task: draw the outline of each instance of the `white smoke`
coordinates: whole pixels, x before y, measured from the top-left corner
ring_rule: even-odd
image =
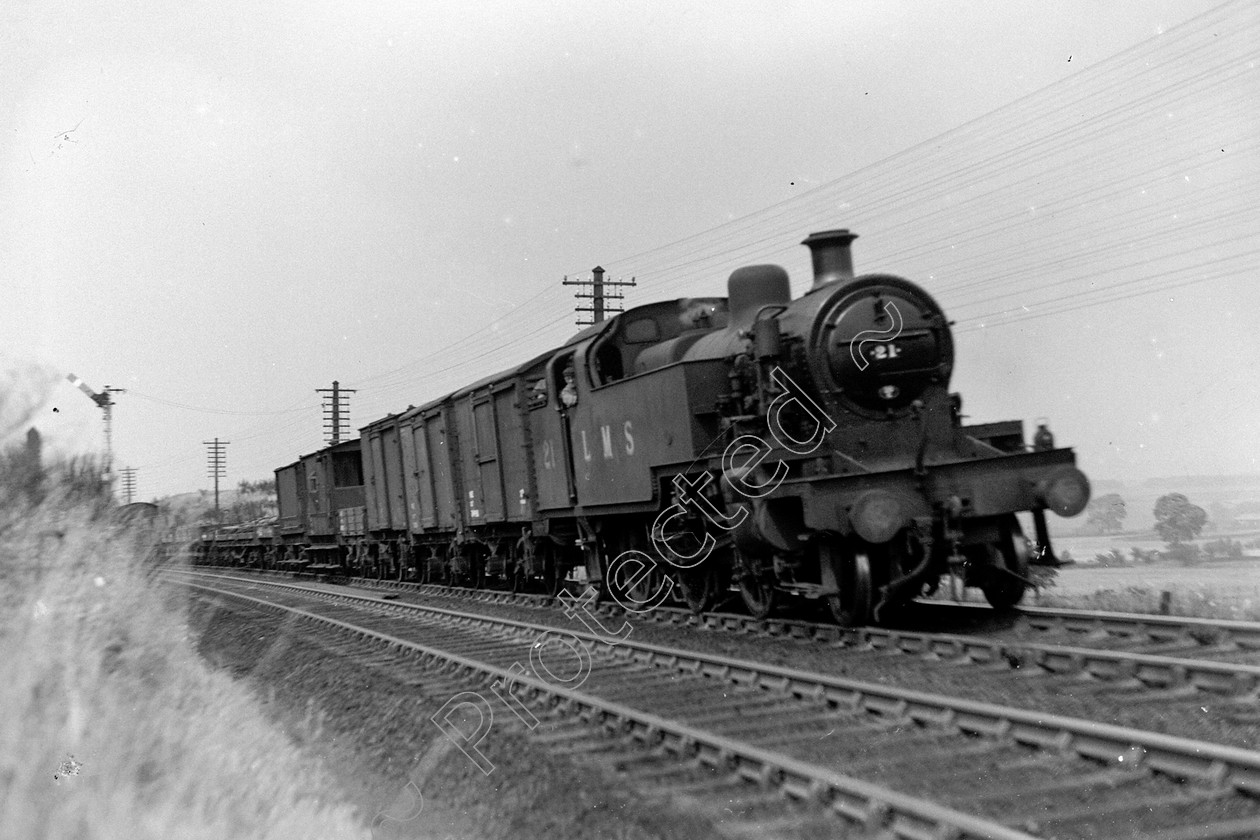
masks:
[[[63,376],[50,366],[37,362],[19,361],[0,356],[0,444],[23,432],[51,397],[54,389]]]

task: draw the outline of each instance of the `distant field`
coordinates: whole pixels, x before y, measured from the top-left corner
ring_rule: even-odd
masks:
[[[1091,563],[1097,554],[1118,550],[1131,560],[1131,548],[1136,547],[1144,551],[1156,550],[1163,551],[1167,546],[1153,534],[1142,535],[1119,535],[1079,537],[1073,536],[1059,536],[1052,539],[1057,553],[1068,551],[1073,559],[1079,563]],[[1228,538],[1245,544],[1260,539],[1260,531],[1243,532],[1206,535],[1195,541],[1199,545],[1222,538]],[[1250,552],[1260,558],[1260,550],[1250,548]]]
[[[1151,613],[1160,612],[1162,593],[1170,592],[1169,613],[1177,615],[1240,620],[1260,621],[1260,551],[1250,548],[1242,560],[1205,561],[1195,566],[1186,566],[1169,560],[1110,567],[1101,566],[1094,561],[1096,555],[1117,551],[1131,561],[1133,546],[1143,551],[1164,550],[1166,545],[1152,536],[1121,536],[1061,537],[1055,539],[1055,549],[1061,556],[1066,549],[1076,562],[1051,571],[1049,584],[1026,595],[1022,604],[1072,608]],[[1259,532],[1217,535],[1195,541],[1200,544],[1225,537],[1247,544],[1260,537]],[[983,596],[977,589],[967,589],[963,600],[983,602]],[[949,599],[950,589],[946,580],[938,597]]]
[[[1245,560],[1207,564],[1190,567],[1162,563],[1106,568],[1077,564],[1061,568],[1054,589],[1055,594],[1068,595],[1092,594],[1101,590],[1123,590],[1130,587],[1140,587],[1156,590],[1217,591],[1235,598],[1251,599],[1260,605],[1260,560]]]
[[[1168,613],[1176,615],[1224,619],[1260,621],[1260,559],[1245,559],[1240,561],[1219,561],[1191,567],[1165,562],[1117,567],[1102,567],[1091,564],[1074,564],[1058,569],[1051,585],[1028,595],[1024,604],[1128,612],[1160,612],[1164,591],[1169,593]]]

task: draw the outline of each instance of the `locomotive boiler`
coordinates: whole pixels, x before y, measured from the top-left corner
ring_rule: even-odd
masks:
[[[813,286],[799,299],[791,301],[786,272],[774,265],[738,269],[729,280],[730,324],[697,341],[683,359],[729,359],[729,390],[716,401],[721,427],[751,440],[739,458],[725,460],[717,487],[726,516],[743,511],[732,531],[726,557],[679,579],[694,607],[704,608],[720,593],[729,574],[753,614],[766,615],[784,592],[825,599],[838,622],[859,624],[936,586],[944,572],[982,590],[994,607],[1010,607],[1024,595],[1031,561],[1054,562],[1044,511],[1070,517],[1083,510],[1089,498],[1088,480],[1075,466],[1072,450],[1044,447],[1024,452],[1020,423],[963,426],[960,397],[948,390],[955,355],[949,321],[935,300],[915,283],[885,273],[854,276],[848,230],[809,235],[814,271]],[[1036,544],[1024,538],[1016,513],[1028,512],[1035,528]]]

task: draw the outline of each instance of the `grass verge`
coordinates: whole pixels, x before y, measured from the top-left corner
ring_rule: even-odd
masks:
[[[191,838],[322,838],[369,837],[355,810],[339,801],[325,770],[271,725],[249,690],[207,667],[197,653],[182,603],[154,582],[145,561],[148,537],[140,530],[111,524],[109,506],[89,463],[60,464],[45,471],[37,487],[15,470],[0,471],[0,710],[0,838]]]

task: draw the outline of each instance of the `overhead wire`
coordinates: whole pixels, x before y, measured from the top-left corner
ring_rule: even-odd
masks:
[[[1098,308],[1102,305],[1144,297],[1205,282],[1216,281],[1255,274],[1255,260],[1229,270],[1200,276],[1113,296],[1082,301],[1079,295],[1066,295],[1049,302],[1078,301],[1072,305],[1046,311],[1030,312],[1023,316],[992,323],[984,323],[985,319],[980,317],[967,320],[982,322],[957,329],[954,332],[974,332],[982,329],[986,330],[1082,310]],[[1144,277],[1115,284],[1101,291],[1110,292],[1121,286],[1127,286],[1137,282],[1149,283],[1151,278]],[[1254,251],[1236,258],[1255,257],[1258,252]],[[1219,264],[1236,257],[1213,261]]]
[[[932,164],[939,170],[943,170],[949,173],[953,180],[952,182],[941,182],[937,184],[939,191],[957,190],[963,187],[967,182],[959,176],[959,168],[955,165],[956,161],[950,160],[950,166],[943,166],[939,162]],[[912,194],[904,191],[898,194],[895,190],[883,185],[883,182],[876,179],[880,183],[882,188],[877,191],[881,194],[891,193],[896,197],[901,199],[902,203],[909,203],[909,199],[915,198]],[[707,255],[693,253],[687,261],[682,263],[676,263],[680,266],[693,267],[706,259]],[[923,179],[919,177],[912,171],[909,176],[905,176],[916,188],[921,190],[923,186]],[[991,145],[984,145],[987,153],[979,157],[978,162],[990,161],[993,157]],[[864,226],[870,218],[869,209],[869,202],[862,210]],[[892,156],[887,162],[896,162],[904,165],[903,155]],[[647,276],[651,280],[650,272],[640,271],[640,276]],[[1009,126],[1003,125],[1001,130],[1006,131],[1010,130]],[[915,219],[919,218],[918,214],[910,214],[910,218]],[[1126,116],[1125,112],[1119,112],[1118,117]],[[942,154],[936,157],[944,159],[946,155]],[[955,145],[950,145],[951,155]],[[1051,107],[1047,106],[1047,111],[1054,111]],[[797,230],[801,229],[797,226]]]
[[[1155,48],[1147,44],[1137,46],[1080,73],[1035,92],[961,126],[812,190],[798,197],[781,202],[703,233],[719,231],[719,235],[709,237],[708,250],[691,248],[685,261],[662,267],[661,272],[694,266],[718,255],[709,243],[722,243],[744,235],[744,226],[750,223],[757,224],[760,217],[772,211],[793,212],[806,201],[820,197],[825,201],[832,201],[834,191],[839,187],[867,180],[886,182],[892,179],[872,177],[880,170],[896,168],[900,177],[908,183],[921,189],[924,185],[922,178],[915,169],[906,170],[907,160],[914,166],[926,165],[914,160],[931,157],[922,153],[946,146],[954,150],[964,145],[957,141],[968,133],[1006,133],[1012,128],[1004,119],[1008,112],[1031,106],[1053,113],[1062,107],[1053,102],[1040,102],[1048,92],[1056,94],[1066,88],[1087,84],[1108,66],[1127,56],[1130,63],[1142,64],[1142,52]],[[1227,7],[1241,4],[1226,4],[1212,11],[1165,34],[1164,39],[1176,39],[1174,32],[1188,32],[1196,28],[1207,29],[1227,15]],[[622,261],[641,261],[646,257],[667,253],[670,248],[695,241],[697,234],[632,256]],[[1208,49],[1211,45],[1199,45],[1193,48],[1194,53]],[[652,277],[652,271],[638,270],[639,276]],[[1150,67],[1138,67],[1135,73],[1149,72]],[[800,222],[793,221],[790,226],[795,230],[800,230]],[[958,178],[957,170],[949,170],[950,177]],[[931,174],[940,177],[939,170]]]
[[[686,272],[717,258],[730,257],[732,263],[779,239],[783,231],[801,229],[796,218],[807,201],[833,202],[836,186],[857,181],[875,169],[899,168],[899,181],[891,179],[869,210],[873,216],[933,189],[944,191],[963,189],[973,171],[988,179],[1018,165],[1024,156],[1050,148],[1062,154],[1064,141],[1088,150],[1088,141],[1114,130],[1113,126],[1177,90],[1183,98],[1195,96],[1198,85],[1214,83],[1214,77],[1236,60],[1231,56],[1221,57],[1223,45],[1231,39],[1245,39],[1245,31],[1228,30],[1224,38],[1196,44],[1189,36],[1212,28],[1226,19],[1233,4],[1226,4],[1157,38],[1126,51],[953,130],[830,183],[727,223],[624,258],[622,263],[657,255],[667,262],[635,269],[642,287],[672,290],[690,279]],[[1035,126],[1053,118],[1070,103],[1074,108],[1113,95],[1133,78],[1169,71],[1170,67],[1187,64],[1205,53],[1217,56],[1216,63],[1091,116],[1091,126],[1082,133],[1075,123],[1053,129],[1002,153],[980,155],[965,166],[943,170],[936,165],[928,178],[920,177],[920,169],[933,166],[931,154],[914,159],[915,152],[938,149],[948,141],[971,134],[979,137],[1012,131],[1012,126],[994,117],[1027,110],[1020,127]],[[496,355],[518,343],[519,319],[497,341],[482,351],[416,377],[411,372],[432,362],[425,358],[368,378],[384,391],[416,386]],[[447,348],[448,353],[491,332],[496,321],[482,327]],[[751,225],[764,225],[767,218],[782,220],[774,229],[752,238],[745,236]],[[669,257],[673,249],[701,241],[702,245],[685,256]],[[555,293],[544,286],[522,303],[522,307]],[[898,222],[900,227],[922,226],[922,215]],[[1120,69],[1108,77],[1104,72],[1110,65]],[[780,245],[774,253],[782,253],[793,246]],[[932,243],[919,242],[917,249],[930,248]],[[1093,83],[1102,72],[1105,84]],[[1181,43],[1179,52],[1167,47]],[[565,320],[567,315],[546,325]]]
[[[1004,272],[984,272],[983,279],[950,285],[943,285],[938,289],[932,289],[934,296],[949,300],[951,313],[1004,297],[1029,294],[1030,290],[1026,280],[1019,277],[1015,271],[1019,266],[1013,262]],[[1092,267],[1095,278],[1098,274],[1097,259],[1117,252],[1120,248],[1113,242],[1090,249],[1073,250],[1053,259],[1037,261],[1035,268],[1045,277],[1054,271],[1082,264]],[[1133,235],[1123,243],[1124,252],[1129,253],[1142,246],[1154,244],[1168,237],[1167,231],[1158,230],[1143,236]],[[1178,233],[1187,237],[1193,234],[1214,233],[1220,228],[1219,220],[1212,218],[1206,218],[1191,224],[1179,226]],[[1239,214],[1235,222],[1256,221],[1260,216],[1260,207],[1252,207]],[[1216,246],[1219,242],[1210,239],[1199,247]],[[1033,287],[1031,291],[1040,291],[1048,286],[1043,282]],[[1218,202],[1224,206],[1231,206],[1228,198]],[[1149,230],[1149,221],[1143,229]],[[1170,255],[1157,255],[1162,259]],[[1114,233],[1110,230],[1103,233]]]
[[[731,222],[628,257],[659,255],[668,260],[653,271],[635,272],[648,285],[670,287],[668,274],[676,272],[678,283],[689,279],[681,274],[719,256],[742,256],[778,239],[780,226],[756,238],[746,238],[746,229],[768,218],[782,220],[782,230],[800,229],[793,216],[799,214],[804,200],[832,201],[836,185],[858,180],[861,174],[875,168],[902,167],[901,186],[881,190],[882,196],[869,206],[875,216],[929,190],[946,191],[964,189],[972,172],[985,181],[1016,167],[1029,156],[1049,149],[1061,155],[1066,144],[1089,151],[1091,142],[1159,100],[1167,107],[1171,93],[1180,92],[1174,104],[1198,94],[1202,85],[1212,83],[1222,70],[1235,64],[1234,56],[1220,57],[1223,40],[1191,44],[1154,62],[1144,56],[1175,40],[1171,30],[1161,42],[1136,46],[1130,50],[954,130],[796,198],[780,202]],[[919,160],[906,172],[903,164],[912,153],[930,146],[940,147],[944,138],[955,138],[969,133],[978,136],[1011,131],[1010,124],[995,125],[994,114],[1023,109],[1031,112],[1020,125],[1025,128],[1043,123],[1070,102],[1076,107],[1105,97],[1132,79],[1188,63],[1211,49],[1218,58],[1216,63],[1091,116],[1091,126],[1082,133],[1074,123],[1051,130],[998,154],[987,153],[942,174],[938,168],[931,178],[918,177],[919,170],[933,164]],[[519,337],[506,334],[485,349],[435,369],[427,369],[421,377],[406,377],[407,372],[428,361],[424,359],[372,378],[394,389],[439,381],[444,374],[467,369],[517,344]],[[1098,199],[1125,189],[1114,181],[1060,197],[1055,200],[1060,206],[1092,197]],[[1180,28],[1184,35],[1216,26],[1231,4],[1227,4]],[[1123,67],[1124,74],[1090,89],[1090,81],[1109,63]],[[685,257],[669,257],[670,249],[704,240],[703,247]],[[490,323],[458,342],[461,346],[491,331]],[[1061,104],[1049,108],[1038,96],[1050,90]],[[896,223],[900,228],[923,225],[920,214]],[[1009,222],[988,222],[996,236],[1009,228]],[[966,200],[973,205],[991,196],[1001,185],[980,196],[972,195]],[[1024,178],[1022,183],[1055,171],[1052,165]],[[539,301],[552,291],[543,287],[524,303]],[[922,251],[935,243],[919,241],[914,247]],[[544,329],[568,318],[567,314],[544,325]],[[1111,160],[1124,155],[1123,149],[1111,152]],[[721,247],[743,236],[737,247]],[[1125,184],[1148,173],[1131,174]],[[950,211],[948,207],[931,211],[937,215]],[[1226,37],[1246,37],[1236,30]],[[986,231],[972,231],[977,237]],[[779,246],[780,252],[793,246]]]
[[[1167,188],[1161,174],[1180,167],[1202,172],[1228,165],[1228,160],[1214,157],[1189,119],[1163,124],[1159,115],[1171,107],[1209,113],[1229,124],[1246,118],[1254,90],[1232,93],[1249,72],[1257,26],[1254,11],[1246,2],[1228,2],[1160,35],[941,134],[797,195],[719,225],[616,259],[612,264],[633,266],[641,294],[695,293],[701,282],[718,282],[735,264],[798,253],[801,231],[852,214],[883,240],[871,249],[881,258],[924,264],[946,278],[933,292],[950,299],[961,333],[1004,326],[1182,288],[1213,279],[1212,275],[1186,273],[1213,269],[1218,279],[1237,277],[1254,250],[1131,277],[1124,274],[1222,247],[1219,240],[1184,244],[1208,231],[1217,212],[1254,185],[1244,182],[1188,199],[1181,210],[1192,218],[1175,232],[1183,244],[1118,265],[1105,262],[1108,277],[1078,271],[1070,277],[1049,274],[1124,256],[1124,251],[1157,242],[1167,229],[1149,228],[1168,212],[1156,198],[1087,231],[1064,218],[1125,197],[1146,179]],[[356,411],[371,417],[402,393],[413,403],[456,389],[469,371],[510,366],[557,343],[569,311],[546,318],[564,294],[558,283],[549,281],[499,316],[435,353],[358,379]],[[1036,212],[1058,216],[1060,227],[1046,226],[1059,239],[1009,240],[1035,222],[1017,208],[1010,195],[1048,182]],[[297,417],[233,439],[261,443],[282,439],[305,422]],[[1132,147],[1158,126],[1168,141],[1146,160],[1130,160]],[[1015,295],[1023,298],[1019,307],[968,316],[970,309]],[[1234,154],[1253,152],[1256,142],[1246,132],[1229,137]],[[1064,251],[1063,239],[1097,236],[1101,244]],[[299,414],[308,408],[269,412],[207,411],[213,413],[265,416]],[[1254,212],[1238,213],[1228,229],[1254,228]],[[1046,292],[1089,282],[1097,287],[1046,297]],[[1108,176],[1077,184],[1073,178],[1081,170]],[[203,409],[143,394],[142,398],[188,410]],[[966,254],[948,252],[960,240],[972,246]],[[1224,245],[1244,241],[1240,234],[1224,238]],[[1239,9],[1249,11],[1253,19],[1240,21]]]
[[[1061,300],[1069,299],[1079,301],[1092,294],[1099,294],[1136,283],[1155,281],[1170,274],[1200,268],[1204,265],[1219,264],[1229,260],[1239,259],[1260,254],[1260,249],[1216,258],[1191,266],[1153,272],[1145,271],[1138,277],[1110,283],[1085,292],[1078,292],[1059,298],[1044,300],[1029,298],[1024,290],[989,296],[990,301],[1019,294],[1025,296],[1025,303],[1020,306],[1040,306]],[[1141,265],[1136,263],[1115,268],[1117,273],[1127,268],[1149,268],[1150,264],[1177,258],[1182,258],[1201,250],[1219,248],[1222,243],[1210,242],[1197,247],[1143,261]],[[1040,282],[1036,288],[1037,292],[1078,282],[1090,280],[1092,275],[1079,275],[1050,282]],[[1011,310],[1005,310],[982,315],[956,319],[960,322],[980,320],[997,317]],[[1243,241],[1241,236],[1230,241]]]
[[[226,409],[192,405],[151,395],[129,388],[127,392],[129,396],[171,407],[208,414],[238,416],[275,416],[308,411],[311,406],[306,404],[300,407],[273,411],[249,411]]]

